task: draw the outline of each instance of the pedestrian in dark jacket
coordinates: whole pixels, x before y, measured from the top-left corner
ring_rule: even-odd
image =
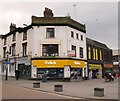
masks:
[[[17,81],[19,79],[20,71],[19,70],[15,70],[15,75]]]

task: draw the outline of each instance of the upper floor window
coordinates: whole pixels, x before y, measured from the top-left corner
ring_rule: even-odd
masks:
[[[83,48],[81,47],[79,48],[80,52],[80,58],[83,58]]]
[[[59,48],[58,44],[43,44],[42,49],[42,55],[45,56],[59,56]]]
[[[4,44],[5,46],[7,42],[7,38],[4,38]]]
[[[77,32],[76,34],[76,39],[80,40],[79,39],[79,36]]]
[[[15,48],[16,44],[12,44],[12,56],[15,56]]]
[[[74,38],[74,33],[75,32],[71,31],[71,37]]]
[[[13,33],[13,40],[11,41],[16,41],[16,33]]]
[[[72,49],[70,49],[75,51],[75,55],[72,57],[76,57],[76,46],[72,45],[72,48],[71,46]]]
[[[92,48],[88,47],[88,59],[91,59],[91,49]]]
[[[24,31],[23,34],[23,41],[26,40],[27,40],[27,31]]]
[[[83,41],[83,35],[81,35],[81,41]]]
[[[46,31],[47,29],[46,34],[46,38],[54,38],[55,36],[54,28],[47,28]]]
[[[3,47],[3,56],[5,59],[6,51],[6,47]]]
[[[99,51],[100,55],[100,60],[102,60],[102,51],[101,50]]]
[[[26,56],[27,54],[27,43],[23,43],[22,45],[23,51],[23,56]]]

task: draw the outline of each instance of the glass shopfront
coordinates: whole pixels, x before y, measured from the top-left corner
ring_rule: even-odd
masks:
[[[81,77],[79,76],[82,76],[82,67],[83,69],[85,65],[85,61],[78,60],[62,59],[47,59],[49,60],[45,59],[47,60],[32,60],[32,68],[33,68],[35,69],[33,70],[37,72],[34,72],[33,71],[34,75],[32,74],[32,77],[35,78],[42,78],[43,73],[44,74],[48,77],[46,78],[68,78],[73,77],[74,79],[76,74],[77,76],[76,80],[77,79]],[[74,73],[74,78],[73,76]]]

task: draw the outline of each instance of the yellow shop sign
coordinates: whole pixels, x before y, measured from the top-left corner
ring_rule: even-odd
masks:
[[[32,60],[32,65],[38,68],[64,68],[65,65],[68,65],[72,67],[70,68],[83,68],[85,66],[85,62],[84,61],[76,60],[70,60],[64,59],[66,60]]]
[[[89,69],[94,69],[92,70],[97,69],[102,69],[102,65],[96,64],[90,64],[88,65]]]

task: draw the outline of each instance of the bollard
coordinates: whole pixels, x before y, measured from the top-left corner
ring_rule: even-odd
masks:
[[[57,84],[58,85],[54,85],[54,91],[61,92],[63,91],[63,85]]]
[[[94,88],[94,96],[99,97],[103,97],[104,95],[104,88]]]
[[[40,82],[33,82],[33,88],[40,88]]]

